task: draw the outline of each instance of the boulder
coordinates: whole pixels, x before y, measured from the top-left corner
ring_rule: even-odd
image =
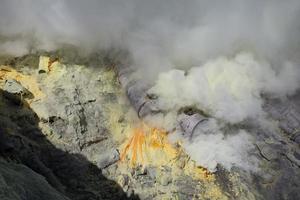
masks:
[[[4,96],[10,100],[17,104],[20,104],[23,99],[26,98],[32,98],[32,94],[31,92],[21,85],[21,83],[16,80],[12,79],[7,79],[5,82],[3,89],[4,93]]]

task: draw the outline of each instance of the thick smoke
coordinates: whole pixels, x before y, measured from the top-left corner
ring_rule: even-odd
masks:
[[[296,90],[299,85],[299,76],[300,72],[298,68],[294,65],[287,63],[281,67],[277,74],[268,63],[257,61],[250,53],[241,53],[232,58],[220,57],[208,61],[201,66],[192,68],[187,72],[180,70],[173,70],[160,74],[154,87],[149,91],[160,97],[160,107],[167,109],[179,109],[183,107],[193,105],[205,111],[215,117],[226,121],[230,123],[238,123],[250,117],[255,118],[263,115],[261,93],[271,93],[276,95],[280,95],[292,93]]]
[[[1,42],[1,51],[20,54],[32,48],[51,50],[56,48],[65,43],[79,46],[87,51],[92,51],[100,48],[121,47],[130,51],[133,57],[134,64],[156,74],[159,71],[164,71],[175,66],[185,68],[196,65],[219,56],[231,56],[241,50],[248,50],[270,61],[277,69],[284,61],[295,61],[299,56],[299,32],[300,2],[296,0],[278,1],[260,1],[232,0],[224,2],[216,1],[192,0],[187,2],[172,0],[161,1],[133,0],[126,1],[116,0],[91,0],[87,2],[79,0],[43,0],[39,1],[27,0],[2,0],[0,8],[0,33],[6,42]]]
[[[28,0],[2,0],[0,4],[0,50],[2,54],[11,54],[19,56],[35,50],[54,50],[65,44],[70,44],[81,48],[84,52],[88,53],[104,49],[117,48],[124,49],[129,52],[132,59],[132,65],[140,71],[142,79],[151,80],[154,85],[150,92],[158,95],[160,106],[170,111],[163,120],[157,116],[151,121],[163,121],[169,130],[176,118],[175,114],[178,109],[185,106],[194,106],[202,110],[223,123],[235,124],[250,118],[255,118],[264,116],[262,108],[263,101],[261,94],[275,95],[280,97],[294,93],[299,87],[300,72],[299,67],[300,59],[300,0],[277,0],[269,1],[255,0],[251,1],[241,0],[218,1],[214,0],[192,0],[188,1],[166,0],[130,0],[126,1],[118,0],[92,0],[88,1],[74,0],[42,0],[38,1]],[[215,163],[221,163],[229,170],[233,165],[249,169],[249,164],[243,159],[251,148],[250,135],[242,130],[235,134],[225,137],[219,127],[212,127],[215,131],[214,135],[197,134],[192,141],[184,141],[187,152],[200,164],[213,170]]]
[[[181,139],[185,148],[186,152],[190,155],[192,159],[202,166],[213,172],[217,170],[217,164],[221,164],[225,168],[229,170],[234,166],[245,170],[254,172],[258,171],[258,162],[255,156],[250,154],[254,150],[251,136],[244,130],[232,131],[230,135],[225,135],[221,129],[222,125],[219,125],[216,120],[210,119],[207,123],[205,128],[200,131],[199,130],[194,133],[192,138],[184,138],[180,137],[180,133],[175,133],[171,135],[171,140],[177,141],[175,140]]]

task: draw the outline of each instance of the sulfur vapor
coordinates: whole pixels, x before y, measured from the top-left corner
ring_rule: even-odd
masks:
[[[250,155],[254,148],[255,138],[249,130],[238,128],[227,131],[228,127],[247,124],[247,120],[268,121],[263,109],[264,96],[283,98],[298,91],[300,84],[300,1],[296,0],[253,1],[239,0],[220,1],[210,0],[173,1],[169,0],[161,1],[131,0],[127,1],[115,0],[92,0],[88,1],[72,0],[43,0],[39,1],[27,0],[2,0],[0,4],[0,53],[19,56],[38,51],[52,51],[66,45],[73,45],[86,54],[116,48],[129,52],[131,67],[137,71],[138,76],[150,86],[146,92],[157,98],[156,105],[163,113],[146,117],[149,122],[172,132],[170,137],[171,141],[182,140],[186,151],[196,162],[212,171],[216,170],[218,163],[229,170],[233,167],[251,170],[257,166],[256,159]],[[195,131],[191,137],[184,136],[183,131],[177,127],[179,111],[187,106],[206,114],[208,121],[203,129]]]

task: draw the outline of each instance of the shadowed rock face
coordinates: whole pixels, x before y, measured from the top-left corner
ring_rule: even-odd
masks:
[[[40,130],[38,125],[39,121],[35,112],[30,109],[28,105],[23,106],[7,99],[1,89],[0,94],[0,149],[1,153],[0,162],[0,198],[7,200],[19,199],[42,200],[47,199],[52,200],[81,199],[138,199],[133,195],[128,198],[118,184],[104,177],[101,170],[94,164],[90,162],[83,156],[79,154],[74,154],[63,151],[57,148],[47,140],[45,136]]]
[[[171,167],[167,166],[156,167],[152,166],[143,169],[139,166],[121,171],[119,159],[120,141],[116,141],[111,137],[115,134],[108,126],[108,114],[114,113],[109,109],[119,104],[118,97],[124,95],[114,89],[119,87],[114,73],[109,73],[108,78],[100,69],[86,66],[68,65],[60,66],[49,73],[37,74],[37,70],[30,68],[28,73],[39,79],[38,85],[47,96],[43,100],[37,100],[34,96],[23,98],[30,98],[31,102],[30,106],[20,99],[21,95],[15,94],[16,102],[7,93],[1,90],[0,101],[0,199],[99,199],[126,199],[137,198],[133,193],[138,193],[140,199],[162,199],[162,197],[177,199],[213,199],[206,193],[214,193],[209,190],[211,185],[219,185],[223,192],[214,199],[299,199],[299,145],[298,141],[299,119],[299,96],[291,97],[287,100],[266,99],[265,109],[272,119],[278,120],[282,131],[276,130],[269,132],[255,123],[240,124],[256,138],[256,152],[253,152],[262,163],[262,171],[255,173],[246,172],[239,169],[234,169],[230,172],[219,166],[215,174],[216,180],[210,182],[200,181],[190,174],[184,174],[183,170],[190,159],[186,154],[182,153]],[[131,106],[135,108],[141,118],[147,115],[162,111],[155,109],[157,98],[148,95],[138,82],[134,82],[125,76],[119,76],[120,82],[125,81],[125,92],[130,102],[130,97],[137,102],[140,109],[136,109],[133,102],[124,104],[124,113],[111,121],[116,125],[129,123],[124,114]],[[206,130],[206,122],[212,118],[199,111],[188,110],[177,120],[187,138],[193,138],[193,130]],[[235,131],[234,125],[229,131]],[[207,134],[213,134],[208,129]]]
[[[45,178],[31,169],[24,165],[10,162],[5,162],[7,161],[1,159],[0,164],[0,180],[1,184],[0,188],[1,192],[0,193],[0,198],[4,200],[21,199],[34,199],[65,200],[70,199],[65,196],[52,187],[45,179]]]

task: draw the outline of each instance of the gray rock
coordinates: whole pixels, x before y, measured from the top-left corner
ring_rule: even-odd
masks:
[[[55,189],[46,181],[44,177],[36,173],[27,167],[21,164],[9,163],[3,160],[0,160],[0,200],[21,200],[25,199],[36,200],[67,200],[69,199]]]
[[[25,88],[17,81],[13,79],[9,79],[7,80],[6,80],[3,88],[5,97],[9,99],[15,103],[20,104],[23,98],[32,98],[32,93]]]
[[[128,176],[126,175],[119,175],[117,179],[117,181],[122,188],[125,188],[123,187],[127,186],[128,182]],[[126,188],[125,191],[127,191]],[[128,187],[127,188],[128,190]]]
[[[261,143],[257,143],[257,147],[259,148],[261,155],[262,156],[269,161],[277,158],[278,156],[277,150],[273,148],[272,147],[272,146],[267,144]]]
[[[161,176],[159,180],[161,184],[161,185],[166,186],[172,182],[172,177],[169,175],[164,175],[162,176]]]
[[[300,144],[300,133],[298,132],[293,138],[294,142],[298,144],[299,146]]]
[[[3,90],[13,94],[21,94],[25,95],[29,93],[30,93],[27,89],[22,86],[19,82],[13,79],[9,79],[5,81],[5,86],[4,84]]]
[[[156,179],[157,175],[157,171],[158,171],[156,167],[152,167],[151,166],[147,167],[146,171],[147,169],[147,173],[151,179]]]
[[[300,160],[300,151],[298,152],[295,151],[294,153],[294,157],[298,160]]]
[[[103,169],[115,163],[120,159],[120,155],[118,151],[119,150],[114,149],[112,150],[110,150],[101,154],[100,156],[99,154],[99,158],[97,162],[97,166],[101,169]]]
[[[292,137],[295,132],[300,130],[300,103],[299,105],[300,99],[300,95],[296,93],[296,95],[287,99],[282,100],[280,99],[271,99],[267,100],[267,102],[264,107],[266,111],[266,112],[270,114],[273,119],[279,120],[279,124],[280,128]]]

